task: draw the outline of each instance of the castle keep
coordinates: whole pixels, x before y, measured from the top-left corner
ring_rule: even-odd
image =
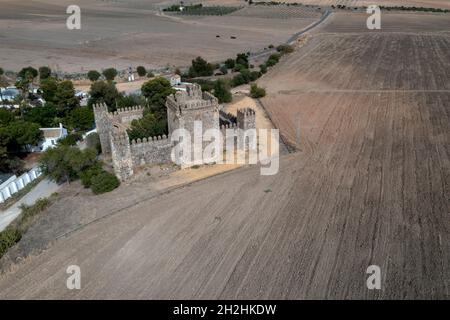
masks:
[[[143,107],[135,107],[122,109],[109,113],[105,104],[94,105],[94,112],[96,125],[99,136],[103,154],[111,157],[115,173],[122,181],[127,179],[134,173],[133,169],[139,165],[162,163],[171,161],[171,152],[174,145],[170,138],[171,134],[177,129],[185,129],[194,137],[194,121],[202,121],[202,133],[209,129],[220,129],[224,134],[227,129],[241,130],[255,129],[255,112],[249,108],[238,111],[235,123],[230,123],[220,126],[221,113],[217,98],[208,92],[202,92],[200,86],[196,84],[190,84],[186,86],[186,91],[179,91],[169,96],[166,101],[168,128],[169,136],[160,136],[134,140],[130,141],[127,131],[132,121],[143,116]]]

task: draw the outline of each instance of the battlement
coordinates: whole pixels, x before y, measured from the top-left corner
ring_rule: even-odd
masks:
[[[253,109],[249,108],[245,108],[243,109],[238,109],[237,111],[238,117],[239,115],[242,116],[251,116],[255,115],[255,111]]]
[[[237,123],[231,123],[233,124],[228,124],[222,125],[220,126],[220,130],[233,129],[239,128],[238,127]]]
[[[131,140],[131,144],[134,145],[149,143],[164,141],[170,139],[170,136],[162,135],[163,136],[159,135],[158,136],[154,136],[141,139],[140,138]]]
[[[136,112],[139,113],[143,112],[144,108],[145,107],[139,106],[134,106],[130,107],[120,108],[113,112],[108,113],[114,116],[119,116],[124,114],[125,113],[132,113]]]
[[[170,95],[167,99],[166,104],[167,107],[180,112],[182,111],[179,109],[192,109],[192,110],[204,108],[214,107],[218,105],[218,99],[209,92],[202,92],[200,86],[197,84],[188,84],[186,87],[186,91],[179,91],[174,94]]]

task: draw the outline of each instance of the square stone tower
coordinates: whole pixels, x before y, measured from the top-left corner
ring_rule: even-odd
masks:
[[[194,126],[196,121],[201,122],[202,134],[209,129],[215,129],[220,130],[219,117],[219,108],[218,99],[208,92],[202,92],[200,85],[196,84],[188,84],[186,87],[186,91],[178,91],[174,94],[169,96],[166,101],[169,136],[175,131],[174,130],[183,128],[189,132],[191,137],[191,143],[194,143]],[[194,160],[194,153],[201,154],[202,150],[209,143],[205,140],[202,145],[194,145],[195,150],[192,149],[191,159]]]

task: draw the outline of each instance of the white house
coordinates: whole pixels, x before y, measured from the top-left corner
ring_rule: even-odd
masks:
[[[1,88],[0,89],[0,101],[13,101],[20,93],[20,92],[16,87],[12,86],[11,87]]]
[[[40,128],[40,129],[43,133],[43,139],[39,144],[38,146],[33,148],[32,151],[44,151],[56,145],[58,140],[67,136],[68,132],[60,122],[59,127],[53,128]]]

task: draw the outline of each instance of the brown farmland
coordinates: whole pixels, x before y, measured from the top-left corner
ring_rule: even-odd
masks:
[[[317,20],[320,14],[305,10],[305,14],[295,14],[292,19],[280,17],[271,19],[269,24],[265,18],[244,14],[228,16],[184,16],[164,15],[157,10],[168,5],[156,5],[157,1],[131,0],[117,2],[81,0],[77,2],[81,10],[81,30],[68,30],[66,26],[66,7],[73,2],[66,0],[26,1],[0,0],[0,65],[3,69],[16,71],[25,66],[31,65],[37,67],[48,65],[54,70],[65,72],[77,72],[112,67],[123,69],[132,66],[144,65],[148,67],[183,66],[189,65],[193,58],[201,56],[211,61],[222,61],[240,52],[257,51],[272,44],[277,45],[284,42],[294,33]]]
[[[410,298],[450,298],[450,72],[450,37],[434,26],[443,22],[434,14],[426,17],[430,27],[414,32],[401,32],[403,20],[399,20],[398,31],[366,33],[355,26],[350,33],[343,29],[333,35],[330,26],[347,24],[348,16],[336,14],[320,33],[312,35],[307,44],[285,58],[258,82],[269,92],[262,101],[282,134],[301,151],[282,157],[279,173],[273,176],[261,176],[257,167],[243,168],[142,200],[59,240],[45,252],[21,263],[0,278],[0,298],[191,298],[210,299],[221,298],[273,299],[356,298],[375,299]],[[66,267],[71,264],[80,265],[82,274],[82,289],[70,291],[66,287]],[[380,266],[382,274],[382,289],[371,291],[366,288],[366,268],[373,264]],[[102,201],[124,206],[127,192],[140,192],[125,185],[113,193],[100,196]],[[72,201],[83,203],[83,197],[75,195]],[[442,31],[448,30],[444,23]]]

